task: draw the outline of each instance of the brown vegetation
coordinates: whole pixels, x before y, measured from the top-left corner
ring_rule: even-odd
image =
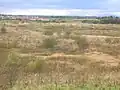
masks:
[[[109,25],[105,24],[103,25],[99,24],[93,25],[89,24],[67,23],[48,23],[30,22],[21,26],[19,23],[14,23],[16,27],[12,27],[13,23],[9,22],[7,26],[7,33],[5,34],[1,33],[0,38],[0,58],[1,56],[0,63],[1,63],[0,68],[0,88],[5,89],[16,90],[20,90],[21,87],[24,90],[30,90],[28,89],[37,90],[42,90],[43,88],[46,90],[76,90],[75,87],[81,88],[82,86],[91,88],[94,87],[104,87],[104,86],[108,87],[118,85],[120,84],[119,76],[120,72],[120,48],[119,43],[120,45],[119,29],[120,29],[119,25]],[[64,89],[61,89],[64,87],[61,85],[65,85]],[[92,86],[85,86],[90,85]]]

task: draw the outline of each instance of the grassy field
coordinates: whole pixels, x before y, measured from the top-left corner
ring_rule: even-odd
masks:
[[[3,21],[0,22],[0,61],[0,90],[119,90],[120,88],[120,25],[106,24],[84,24],[79,22],[55,23],[50,23],[34,22],[30,21],[25,23],[18,21],[14,21],[4,21],[7,24],[3,28]]]

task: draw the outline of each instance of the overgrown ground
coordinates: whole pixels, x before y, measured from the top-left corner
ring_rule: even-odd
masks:
[[[91,24],[73,23],[52,23],[32,22],[22,23],[19,21],[6,21],[5,30],[0,31],[0,86],[1,90],[94,90],[101,89],[105,90],[109,90],[110,87],[113,90],[119,90],[120,88],[120,31],[120,25],[95,24],[97,25]],[[0,28],[2,28],[2,20],[1,24]]]

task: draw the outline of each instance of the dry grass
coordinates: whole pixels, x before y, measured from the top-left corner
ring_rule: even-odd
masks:
[[[120,71],[120,63],[119,59],[120,49],[119,31],[120,27],[119,25],[100,25],[102,24],[96,25],[75,23],[50,23],[28,22],[27,24],[23,23],[19,23],[18,21],[7,21],[7,34],[0,33],[0,57],[1,57],[0,61],[1,65],[0,70],[0,79],[3,79],[4,82],[0,81],[0,88],[7,90],[8,88],[11,90],[40,90],[84,90],[87,88],[94,89],[102,88],[107,90],[108,87],[113,88],[113,90],[116,90],[116,88],[119,88],[120,80],[119,81],[120,75],[119,77]]]

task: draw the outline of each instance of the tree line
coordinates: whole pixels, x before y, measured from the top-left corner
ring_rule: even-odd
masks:
[[[82,21],[83,23],[87,23],[100,24],[120,24],[120,18],[115,16],[106,16],[104,17],[98,17],[95,19],[87,20],[89,19],[83,20]]]

